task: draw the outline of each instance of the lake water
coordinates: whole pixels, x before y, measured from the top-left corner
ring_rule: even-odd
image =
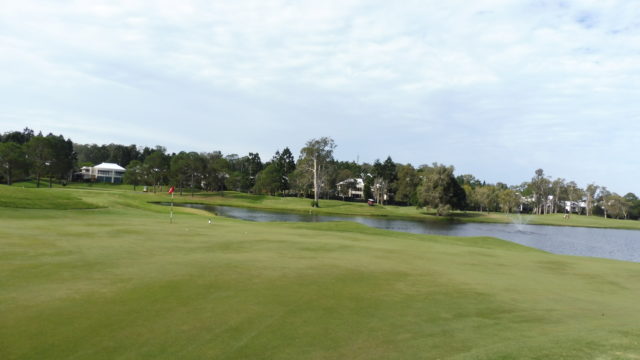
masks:
[[[394,220],[392,219],[358,216],[304,215],[233,207],[192,204],[173,204],[177,206],[184,206],[206,210],[221,216],[259,222],[308,222],[351,221],[381,229],[421,234],[433,234],[455,236],[488,236],[502,239],[557,254],[597,257],[636,262],[640,262],[640,231],[630,230],[606,229],[515,224],[462,223],[441,221]]]

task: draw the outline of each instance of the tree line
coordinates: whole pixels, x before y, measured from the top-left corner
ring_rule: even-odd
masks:
[[[588,216],[596,215],[608,218],[640,220],[640,201],[634,193],[629,192],[623,196],[611,191],[605,186],[589,184],[584,188],[579,187],[575,181],[569,181],[563,178],[553,178],[545,174],[543,169],[537,169],[530,181],[525,181],[518,185],[509,186],[503,183],[487,184],[481,182],[470,175],[463,175],[457,177],[459,183],[461,183],[467,195],[467,205],[469,210],[484,211],[522,212],[537,214],[565,213],[576,213]]]
[[[349,193],[358,187],[357,179],[363,179],[363,199],[374,199],[377,204],[394,204],[433,208],[438,215],[444,215],[453,210],[520,212],[539,214],[568,212],[625,219],[640,219],[640,201],[632,192],[622,196],[610,191],[604,186],[590,184],[582,190],[575,182],[548,177],[541,168],[537,170],[531,180],[512,186],[502,183],[488,184],[469,174],[454,176],[454,167],[436,163],[418,166],[395,163],[389,155],[384,161],[378,159],[371,164],[337,160],[332,156],[336,145],[333,139],[326,137],[309,140],[300,151],[297,159],[287,146],[264,162],[257,152],[242,156],[217,151],[168,153],[162,146],[140,148],[134,145],[107,144],[76,144],[60,135],[36,133],[28,128],[21,131],[5,132],[0,138],[0,176],[2,181],[8,184],[18,180],[33,179],[39,188],[42,179],[47,179],[50,187],[53,182],[65,183],[73,179],[73,174],[83,166],[92,166],[104,162],[116,163],[126,168],[124,181],[134,186],[148,186],[155,192],[174,184],[181,195],[185,192],[230,190],[260,194],[307,197],[312,199],[311,206],[319,206],[319,199],[338,199],[349,200]]]
[[[0,165],[1,175],[9,186],[14,181],[30,177],[36,180],[38,188],[42,178],[48,178],[50,187],[54,179],[68,179],[76,164],[76,160],[72,141],[60,135],[49,134],[45,136],[41,133],[35,134],[33,130],[26,128],[21,132],[17,131],[4,133],[0,138]]]

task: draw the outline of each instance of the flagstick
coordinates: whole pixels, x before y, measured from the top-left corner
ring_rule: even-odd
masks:
[[[173,215],[173,200],[174,196],[172,191],[171,196],[171,200],[170,217],[170,223],[172,223]]]

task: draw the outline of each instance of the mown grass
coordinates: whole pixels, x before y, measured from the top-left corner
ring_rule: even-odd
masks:
[[[254,223],[217,217],[209,226],[210,213],[176,208],[175,222],[169,225],[167,209],[145,203],[154,195],[112,191],[85,191],[62,189],[42,189],[28,193],[33,202],[70,194],[103,208],[90,210],[59,210],[0,207],[0,358],[5,359],[343,359],[553,359],[634,359],[640,357],[640,264],[599,259],[555,255],[491,238],[462,238],[408,234],[378,230],[351,223]]]

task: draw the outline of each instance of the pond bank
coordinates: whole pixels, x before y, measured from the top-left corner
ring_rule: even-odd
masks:
[[[585,228],[581,227],[564,227],[526,224],[522,223],[501,224],[495,223],[472,223],[380,218],[366,216],[330,215],[289,213],[236,207],[220,206],[202,204],[174,203],[174,206],[194,208],[209,211],[221,216],[257,222],[312,222],[351,221],[381,229],[419,234],[476,237],[481,236],[498,238],[557,254],[594,257],[636,262],[640,262],[640,233],[632,230]],[[170,203],[158,203],[166,206]]]

